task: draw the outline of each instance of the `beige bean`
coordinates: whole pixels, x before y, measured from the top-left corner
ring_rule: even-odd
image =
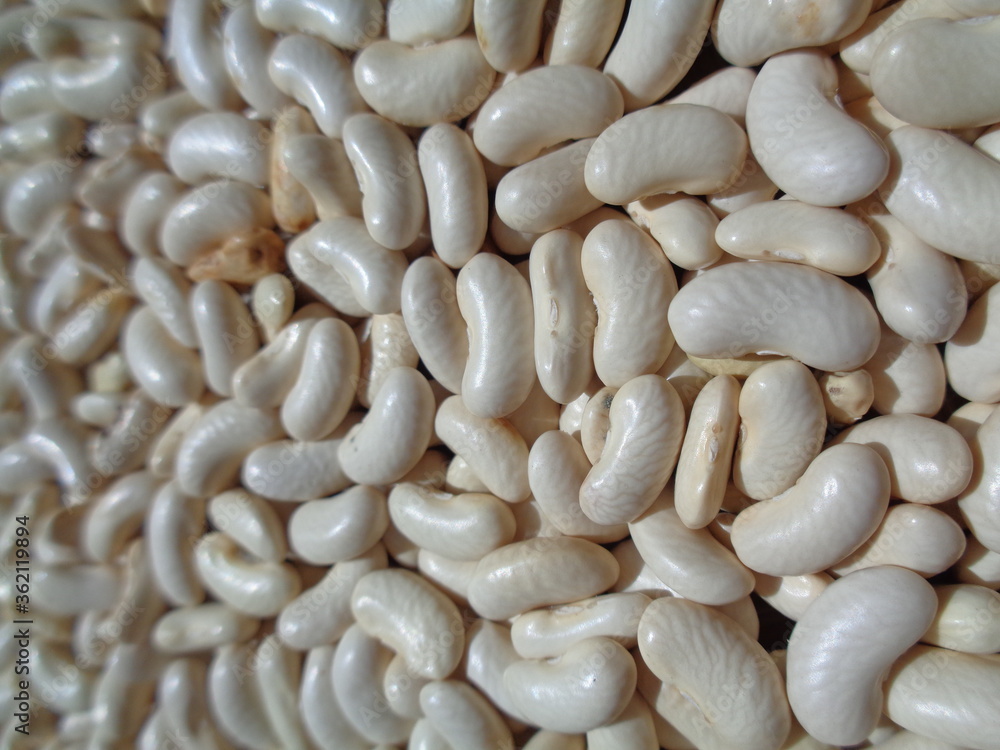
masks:
[[[625,7],[625,0],[583,0],[576,3],[560,5],[554,24],[545,41],[543,59],[546,65],[568,65],[573,64],[594,67],[600,66],[611,47]]]
[[[656,600],[647,607],[639,624],[639,649],[647,666],[665,685],[656,706],[658,712],[686,736],[705,748],[743,747],[772,749],[781,747],[789,729],[790,717],[780,675],[762,647],[743,632],[735,622],[703,605],[670,597]],[[721,704],[719,691],[726,691],[732,703]],[[735,685],[740,689],[727,691],[726,687]]]
[[[755,574],[756,581],[754,591],[765,601],[788,618],[798,621],[810,605],[833,581],[832,577],[824,572],[799,576],[774,577],[763,574]]]
[[[831,584],[807,610],[793,630],[788,649],[787,684],[789,700],[798,720],[809,734],[820,740],[839,745],[862,741],[875,727],[882,708],[882,682],[889,667],[907,648],[918,640],[934,617],[936,598],[931,587],[914,573],[890,566],[883,566],[855,573]]]
[[[640,518],[629,524],[632,539],[643,561],[660,581],[679,596],[709,605],[726,604],[747,596],[753,588],[753,576],[731,552],[713,538],[707,529],[691,529],[684,525],[673,506],[672,494],[669,487]]]
[[[982,586],[963,584],[954,584],[934,587],[938,598],[938,609],[935,618],[927,632],[920,639],[925,643],[967,653],[982,654],[993,654],[1000,650],[1000,593]]]
[[[636,519],[649,507],[664,488],[677,460],[684,432],[683,408],[676,392],[666,380],[657,375],[645,375],[626,382],[614,397],[609,414],[608,440],[598,462],[594,464],[580,489],[580,507],[590,520],[605,525],[628,523]]]
[[[308,143],[311,137],[316,135],[317,128],[311,116],[304,108],[290,104],[274,113],[269,157],[269,184],[276,224],[283,230],[290,233],[296,233],[306,230],[317,218],[317,206],[306,185],[299,181],[294,173],[288,147],[304,135]],[[313,150],[313,155],[323,153],[323,149],[319,146]],[[274,86],[265,72],[264,77],[269,85]]]
[[[393,41],[416,46],[424,43],[449,39],[459,35],[467,28],[471,20],[473,8],[472,0],[448,0],[444,2],[422,3],[407,2],[403,0],[390,0],[386,19],[387,35]]]
[[[635,663],[629,653],[615,641],[605,638],[589,638],[577,643],[557,659],[514,662],[504,671],[503,682],[515,704],[530,722],[545,729],[566,733],[583,733],[606,724],[621,713],[633,694],[636,681]]]
[[[672,90],[686,74],[701,50],[709,29],[713,8],[705,4],[688,3],[683,0],[659,0],[630,7],[620,34],[604,65],[604,72],[616,82],[623,93],[626,111],[630,112],[654,103]]]
[[[836,445],[816,457],[794,486],[774,499],[761,502],[742,511],[733,524],[732,543],[741,561],[755,571],[775,576],[796,576],[817,573],[835,564],[850,554],[875,532],[888,507],[890,487],[889,473],[878,453],[868,446]]]
[[[692,104],[666,104],[635,112],[614,123],[600,135],[587,156],[586,185],[592,194],[605,202],[620,205],[658,193],[684,192],[695,195],[715,193],[731,185],[738,177],[747,154],[747,139],[741,128],[727,116],[711,108]],[[651,155],[639,145],[651,142],[663,143],[664,149]]]
[[[945,346],[945,364],[949,383],[960,396],[972,401],[994,402],[1000,399],[1000,373],[995,366],[997,331],[1000,324],[1000,286],[994,286],[974,302],[961,326]]]
[[[942,423],[918,415],[892,414],[859,424],[838,435],[838,441],[866,444],[875,449],[887,464],[892,482],[892,496],[911,502],[929,504],[941,503],[959,494],[968,485],[973,469],[973,461],[967,445],[958,432]]]
[[[400,125],[423,127],[440,122],[451,122],[463,119],[477,109],[491,91],[496,73],[484,57],[478,42],[471,35],[414,48],[394,41],[380,40],[365,48],[357,57],[353,65],[355,83],[362,96],[377,113]]]
[[[1000,686],[1000,668],[995,657],[984,657],[920,645],[916,645],[894,664],[886,680],[885,712],[888,717],[900,726],[921,735],[963,747],[988,748],[996,744],[996,715],[992,698]]]
[[[502,619],[539,607],[571,602],[600,593],[610,587],[618,575],[618,566],[610,553],[593,543],[569,537],[533,539],[508,545],[488,554],[479,561],[469,589],[470,604],[482,616],[491,619]]]
[[[661,250],[651,238],[634,225],[625,221],[607,221],[599,224],[585,238],[582,254],[583,275],[597,307],[598,321],[594,334],[594,363],[598,377],[607,385],[617,387],[640,375],[654,372],[663,364],[673,344],[672,326],[667,325],[667,310],[677,291],[675,276]]]
[[[674,492],[677,512],[682,521],[691,528],[701,528],[708,525],[720,510],[730,475],[732,458],[738,432],[739,418],[738,408],[740,389],[738,381],[730,376],[718,376],[708,382],[699,394],[691,409],[689,421],[679,455]]]
[[[481,418],[497,418],[506,416],[523,403],[528,396],[535,378],[533,358],[533,319],[530,286],[514,267],[496,255],[481,253],[468,262],[459,273],[456,284],[457,304],[469,330],[469,356],[462,382],[462,400],[471,413]]]
[[[483,493],[466,493],[455,495],[414,484],[404,483],[395,486],[389,494],[388,509],[395,527],[422,549],[456,560],[477,561],[490,552],[507,544],[514,538],[515,518],[508,505],[494,496]]]
[[[672,263],[686,269],[698,269],[713,265],[723,254],[715,239],[715,232],[719,221],[708,207],[699,200],[679,193],[655,195],[628,203],[626,207],[630,216],[637,225],[649,232],[661,247],[664,253]]]
[[[541,0],[529,0],[521,7],[515,8],[499,0],[475,0],[473,7],[473,19],[477,37],[484,56],[493,68],[503,72],[519,71],[530,66],[538,54],[541,38],[544,4]]]
[[[825,373],[819,380],[828,422],[835,424],[853,424],[866,415],[873,403],[875,396],[872,376],[864,369],[846,373]]]
[[[960,581],[984,586],[995,589],[1000,588],[1000,554],[988,549],[974,537],[970,537],[967,541],[966,548],[956,565],[956,576]]]
[[[307,192],[316,216],[323,222],[341,216],[362,217],[362,198],[359,186],[342,141],[319,134],[304,133],[291,138],[285,145],[282,154],[284,164],[291,178]],[[276,218],[281,221],[276,205]]]
[[[483,157],[501,166],[518,166],[539,155],[544,149],[567,140],[594,137],[622,115],[623,107],[621,94],[610,78],[597,71],[579,66],[546,66],[517,76],[493,93],[480,108],[473,137],[476,146]]]
[[[299,506],[288,521],[288,537],[291,548],[303,559],[315,565],[328,565],[362,555],[374,545],[384,534],[389,522],[389,517],[384,494],[374,487],[357,485],[331,498],[310,501]]]
[[[945,365],[936,346],[929,344],[917,344],[900,336],[883,323],[878,350],[865,367],[871,378],[873,390],[872,407],[881,414],[912,413],[927,417],[937,414],[944,402],[946,387]]]
[[[753,499],[761,500],[773,498],[791,487],[821,450],[826,430],[826,421],[820,389],[806,367],[791,360],[766,364],[749,376],[740,393],[739,411],[741,420],[740,435],[733,464],[733,481],[739,490]]]
[[[945,513],[933,507],[911,503],[903,503],[891,507],[871,537],[852,554],[829,569],[833,574],[844,576],[854,571],[877,566],[892,565],[911,570],[929,578],[948,569],[962,556],[967,544],[961,527]]]
[[[858,291],[836,277],[819,270],[793,264],[762,261],[753,263],[732,263],[707,270],[683,286],[670,304],[668,320],[679,345],[691,355],[710,358],[733,357],[754,353],[778,353],[794,357],[809,366],[830,371],[847,371],[862,366],[876,351],[878,340],[878,318],[871,306]]]
[[[997,459],[997,447],[1000,443],[1000,416],[993,412],[979,428],[969,443],[972,450],[973,462],[972,478],[967,489],[959,496],[958,504],[964,520],[976,539],[994,552],[1000,552],[1000,525],[997,518],[997,508],[1000,497],[997,486],[997,476],[1000,471],[1000,463]]]

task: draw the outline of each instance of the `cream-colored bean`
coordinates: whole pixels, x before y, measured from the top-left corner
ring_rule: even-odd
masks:
[[[873,379],[866,369],[844,373],[825,373],[819,380],[828,422],[834,424],[850,425],[856,422],[866,415],[871,407],[875,397]]]
[[[626,111],[630,112],[652,104],[671,91],[686,74],[701,50],[711,23],[713,8],[711,4],[686,2],[686,0],[657,0],[630,7],[620,34],[604,65],[603,71],[616,82],[622,92]]]
[[[785,192],[799,200],[819,206],[840,206],[863,198],[879,187],[889,170],[889,159],[882,142],[866,128],[853,120],[832,102],[837,86],[836,70],[831,60],[817,50],[804,50],[783,53],[768,60],[755,81],[747,106],[747,130],[753,154],[769,177]],[[836,150],[822,149],[819,144],[836,143]]]
[[[892,565],[911,570],[927,578],[937,575],[952,566],[963,554],[966,543],[961,527],[945,513],[933,507],[911,503],[903,503],[891,507],[871,537],[853,553],[830,569],[833,574],[844,576],[854,571],[877,566]]]
[[[228,535],[246,552],[262,560],[273,562],[282,562],[287,554],[287,546],[281,521],[273,507],[260,497],[242,489],[236,489],[217,495],[207,503],[207,517],[215,529]]]
[[[865,366],[865,371],[869,373],[874,391],[872,405],[879,414],[912,413],[927,417],[937,414],[943,404],[946,390],[946,378],[944,362],[936,346],[929,344],[917,344],[902,337],[883,323],[878,351]]]
[[[355,413],[347,417],[336,430],[323,440],[309,442],[282,440],[261,446],[248,454],[243,463],[241,477],[243,485],[268,500],[301,502],[320,498],[342,491],[353,483],[344,473],[337,458],[337,451],[346,434],[360,419],[360,414]]]
[[[4,87],[0,95],[0,114],[6,122],[14,122],[57,110],[58,104],[52,95],[49,79],[49,66],[47,62],[38,60],[27,60],[15,64],[3,72]],[[27,50],[26,46],[22,46],[21,50]]]
[[[401,288],[402,316],[414,346],[431,375],[442,385],[453,393],[461,393],[462,379],[467,365],[469,341],[466,326],[457,303],[455,276],[437,259],[426,257],[417,259],[407,269]]]
[[[837,441],[866,444],[878,452],[888,466],[892,483],[892,496],[911,502],[929,504],[941,503],[959,494],[968,485],[973,469],[972,456],[966,443],[958,432],[942,423],[918,415],[894,414],[881,417],[856,425],[838,436]]]
[[[826,419],[820,389],[806,367],[790,360],[765,364],[749,376],[741,391],[739,409],[741,420],[740,436],[733,464],[733,479],[739,490],[756,500],[771,499],[791,487],[822,448],[826,427]]]
[[[906,122],[895,117],[885,109],[879,101],[872,95],[861,99],[857,99],[844,107],[845,111],[853,118],[864,125],[882,139],[893,130],[903,126]]]
[[[722,251],[715,241],[715,231],[719,221],[705,204],[692,197],[679,194],[660,194],[627,203],[628,214],[636,224],[651,234],[671,262],[685,269],[698,269],[712,265],[721,257]]]
[[[479,111],[473,137],[476,146],[483,157],[501,166],[517,166],[534,158],[545,149],[567,140],[594,137],[621,116],[623,109],[621,94],[611,79],[597,70],[575,66],[547,66],[519,75],[497,90],[485,101]]]
[[[582,393],[593,376],[592,339],[597,317],[582,271],[581,259],[582,243],[580,236],[567,230],[556,230],[545,235],[536,242],[529,262],[534,319],[534,359],[539,381],[546,394],[559,403],[569,403]]]
[[[893,722],[917,734],[954,745],[985,750],[996,745],[996,717],[994,696],[1000,688],[1000,665],[995,658],[962,653],[917,644],[897,661],[886,679],[885,696],[885,713]]]
[[[145,462],[152,443],[165,426],[172,412],[155,402],[140,389],[136,389],[123,404],[117,419],[91,445],[91,462],[96,469],[107,476],[122,475],[137,469]]]
[[[240,678],[248,671],[247,667],[253,656],[252,647],[244,644],[226,645],[215,651],[209,668],[207,684],[208,704],[215,723],[228,739],[256,750],[265,750],[279,744],[264,710],[263,700],[258,683],[252,679]]]
[[[594,335],[594,362],[598,377],[608,386],[621,386],[637,376],[654,372],[663,364],[673,344],[672,335],[666,321],[667,308],[676,293],[676,282],[673,272],[660,249],[652,239],[636,226],[626,221],[605,221],[594,228],[584,241],[581,261],[584,278],[597,306],[598,322]]]
[[[741,512],[733,525],[732,542],[741,561],[755,571],[775,576],[796,576],[817,573],[837,563],[856,549],[875,532],[888,507],[890,486],[889,473],[878,453],[868,447],[848,444],[835,446],[818,455],[792,488],[773,499],[756,504]]]
[[[522,7],[513,7],[501,0],[473,0],[473,19],[477,38],[483,54],[494,69],[504,72],[514,72],[528,68],[538,55],[541,37],[545,4],[542,0],[527,0]]]
[[[598,138],[586,158],[586,186],[593,195],[607,203],[622,205],[654,194],[682,192],[697,195],[719,192],[732,184],[738,177],[748,152],[746,135],[731,118],[709,107],[691,104],[666,104],[633,113],[608,127]],[[664,147],[651,154],[644,151],[641,144],[658,142]]]
[[[76,616],[90,609],[105,610],[111,607],[117,600],[122,581],[120,572],[111,566],[77,563],[77,564],[40,567],[32,578],[32,603],[44,612],[58,616]]]
[[[318,218],[323,221],[342,216],[361,216],[361,194],[342,141],[319,134],[302,133],[287,140],[281,154],[281,159],[292,180],[296,182],[296,191],[305,190]],[[300,228],[304,229],[313,222],[307,221],[310,211],[303,211]]]
[[[989,417],[998,405],[969,402],[955,410],[945,422],[958,431],[966,441],[971,443],[980,427]]]
[[[255,617],[274,617],[300,592],[301,582],[298,573],[289,565],[264,561],[248,561],[242,556],[236,543],[223,533],[210,533],[200,539],[194,549],[195,564],[203,585],[219,600],[239,611]]]
[[[930,585],[912,572],[889,566],[883,566],[852,574],[830,585],[806,611],[793,630],[788,647],[788,696],[796,717],[809,734],[822,741],[839,745],[860,742],[875,728],[882,706],[882,681],[890,665],[911,645],[917,641],[933,620],[937,600]]]
[[[612,750],[616,748],[627,747],[637,750],[655,750],[660,747],[656,734],[652,710],[637,691],[620,715],[611,722],[603,727],[591,730],[586,735],[586,747],[592,750]],[[573,750],[568,746],[561,746],[562,750]]]
[[[281,407],[281,423],[291,436],[299,440],[319,440],[325,438],[342,423],[351,405],[360,370],[360,355],[356,339],[349,326],[340,319],[330,318],[319,321],[310,331],[305,343],[303,359],[295,384],[288,393]]]
[[[226,70],[222,39],[215,31],[218,20],[218,11],[206,0],[182,0],[170,6],[169,14],[171,34],[170,47],[177,64],[177,74],[181,82],[199,104],[208,110],[238,109],[242,100]]]
[[[613,593],[554,608],[534,610],[517,617],[511,629],[512,644],[520,656],[526,659],[557,658],[582,640],[593,637],[606,637],[611,638],[627,648],[635,648],[640,617],[651,600],[643,593]]]
[[[457,304],[469,330],[469,358],[462,381],[462,401],[471,413],[482,418],[499,418],[509,414],[526,400],[536,377],[533,359],[533,319],[530,286],[513,266],[495,255],[482,253],[477,255],[462,268],[457,279]]]
[[[160,246],[164,255],[175,264],[185,266],[192,264],[198,257],[215,248],[240,232],[257,227],[269,228],[273,222],[269,199],[265,193],[244,183],[232,181],[208,183],[192,190],[176,201],[163,220],[159,232]]]
[[[840,56],[847,69],[867,76],[870,72],[873,57],[878,47],[887,36],[901,25],[917,20],[930,17],[949,18],[960,18],[967,14],[962,13],[962,6],[969,4],[960,1],[954,2],[947,0],[904,0],[903,2],[880,9],[873,3],[873,12],[857,30],[842,39],[840,43]]]
[[[282,434],[280,424],[274,412],[245,407],[232,400],[225,400],[208,409],[186,433],[178,449],[176,460],[176,475],[182,489],[190,495],[203,497],[216,494],[236,484],[242,460],[255,448],[279,438]]]
[[[966,549],[956,565],[955,570],[957,579],[965,583],[971,583],[995,589],[1000,588],[1000,554],[988,549],[973,536],[967,540]]]
[[[276,620],[275,631],[287,646],[300,650],[313,649],[338,640],[354,621],[350,608],[351,594],[356,582],[373,570],[385,569],[387,562],[386,549],[381,543],[377,543],[361,556],[334,564],[320,580],[286,605]]]
[[[95,723],[90,740],[96,744],[122,742],[137,733],[150,707],[155,688],[155,673],[149,666],[155,652],[146,644],[119,643],[112,648],[95,687],[91,710],[102,720]]]
[[[998,490],[997,477],[1000,472],[1000,463],[997,459],[997,451],[1000,444],[1000,416],[993,412],[979,428],[969,442],[973,458],[973,475],[968,487],[959,497],[958,505],[965,523],[978,541],[994,552],[1000,552],[1000,525],[997,518],[997,508],[1000,503],[1000,494]]]
[[[381,742],[396,744],[405,740],[412,728],[414,721],[397,715],[389,709],[382,690],[382,677],[393,656],[392,651],[382,646],[376,638],[368,635],[359,625],[352,625],[338,644],[333,663],[332,678],[334,692],[340,709],[352,727],[370,743]]]
[[[198,604],[204,599],[204,591],[197,575],[191,548],[204,531],[205,525],[204,501],[185,495],[176,481],[171,481],[158,490],[149,507],[145,528],[156,532],[148,535],[150,540],[149,549],[151,567],[156,584],[166,599],[176,606],[190,606]]]
[[[440,122],[452,122],[463,119],[477,109],[491,91],[496,73],[483,56],[478,42],[471,35],[414,48],[389,40],[375,42],[359,54],[354,65],[354,79],[359,91],[369,105],[380,115],[400,125],[423,127]]]
[[[544,233],[565,225],[591,212],[601,205],[601,201],[589,192],[585,183],[584,170],[587,156],[596,139],[587,139],[574,142],[557,150],[538,157],[508,172],[500,181],[496,189],[495,206],[500,219],[508,226],[520,232]]]
[[[753,590],[754,577],[732,553],[712,537],[707,529],[691,529],[684,525],[673,506],[672,494],[669,487],[642,516],[629,525],[633,541],[643,561],[662,582],[679,596],[708,605],[719,605],[733,602],[746,596]]]
[[[141,141],[155,152],[162,153],[166,142],[179,125],[190,116],[204,111],[204,108],[186,88],[176,88],[153,98],[140,108],[138,120],[142,130]]]
[[[466,650],[462,670],[466,678],[508,716],[520,721],[525,718],[515,706],[502,678],[507,667],[521,660],[511,644],[509,628],[504,625],[484,619],[478,619],[466,631]]]
[[[147,460],[147,465],[152,475],[161,480],[169,480],[174,476],[176,461],[176,456],[184,437],[190,429],[200,418],[214,401],[213,397],[209,396],[203,401],[190,403],[185,407],[176,412],[150,449],[150,453]]]
[[[385,495],[374,487],[359,484],[331,498],[309,501],[299,506],[288,521],[288,539],[292,550],[303,559],[314,565],[327,565],[361,556],[374,545],[384,534],[389,522]]]
[[[278,333],[292,316],[295,291],[290,280],[282,274],[273,273],[257,281],[252,288],[250,304],[254,317],[261,329],[263,340],[269,343],[274,340]]]
[[[156,480],[146,470],[125,475],[111,484],[89,504],[86,516],[82,522],[79,543],[82,550],[93,560],[100,562],[109,562],[124,550],[125,544],[141,527],[144,516],[158,488]]]
[[[347,155],[356,173],[363,197],[362,210],[368,232],[373,240],[383,246],[395,250],[401,250],[412,244],[417,238],[426,218],[426,199],[414,145],[400,127],[378,115],[360,114],[347,119],[343,127],[343,139]]]
[[[435,403],[431,389],[423,375],[411,368],[399,367],[389,372],[363,420],[346,434],[338,449],[338,460],[343,472],[355,482],[371,484],[386,484],[396,481],[414,467],[427,449],[433,426]]]
[[[468,596],[469,584],[475,571],[476,561],[461,561],[452,559],[444,555],[439,555],[421,547],[417,556],[417,569],[420,574],[430,581],[460,606],[466,606],[468,602]]]
[[[707,383],[694,402],[678,460],[674,493],[677,512],[682,521],[691,528],[702,528],[712,521],[721,508],[730,475],[732,458],[738,432],[740,384],[731,376],[718,376]]]
[[[254,654],[255,678],[259,687],[265,713],[276,734],[282,738],[283,745],[291,750],[307,750],[310,744],[306,739],[303,722],[297,706],[296,693],[299,687],[301,672],[301,656],[282,646],[276,635],[272,634],[261,640]]]
[[[955,260],[922,241],[893,216],[877,210],[865,217],[882,245],[882,257],[866,272],[877,308],[888,326],[905,338],[918,343],[938,343],[949,340],[954,336],[966,314],[967,298],[961,273]]]
[[[361,362],[360,367],[360,381],[358,385],[356,397],[359,404],[369,409],[390,372],[397,367],[418,368],[419,356],[408,334],[404,320],[399,313],[373,315],[356,327],[355,332],[359,341]],[[436,399],[444,399],[444,392],[434,389]],[[439,442],[432,437],[433,443]]]
[[[525,750],[586,750],[587,744],[587,734],[568,734],[543,729],[536,732],[525,746]]]
[[[713,108],[731,117],[741,127],[745,127],[745,116],[746,104],[757,73],[749,68],[727,67],[710,74],[668,101],[668,103],[684,104],[696,104]]]
[[[228,178],[259,186],[268,185],[268,168],[271,132],[259,123],[235,113],[220,113],[197,114],[181,124],[170,139],[166,156],[171,170],[182,180],[193,185],[215,178]]]
[[[233,643],[241,643],[250,639],[257,631],[259,625],[258,621],[223,604],[210,603],[171,610],[159,619],[151,635],[152,642],[158,650],[168,654],[190,654],[210,650]]]
[[[762,648],[727,617],[697,603],[669,597],[656,600],[645,611],[639,625],[639,649],[647,666],[664,684],[656,704],[657,711],[687,737],[692,738],[702,748],[740,747],[770,749],[780,748],[789,730],[790,716],[779,673]],[[719,696],[724,690],[730,698],[723,708]],[[725,690],[732,685],[740,685],[737,691]]]
[[[557,659],[520,661],[508,666],[504,673],[503,682],[515,704],[530,722],[544,729],[567,733],[583,733],[604,725],[620,714],[632,697],[636,681],[636,668],[632,657],[620,644],[608,638],[588,638],[574,645]]]
[[[387,9],[387,35],[392,41],[417,46],[430,42],[440,41],[456,37],[467,28],[472,17],[473,5],[472,0],[449,0],[430,2],[413,2],[409,0],[390,0]]]
[[[298,314],[279,331],[268,344],[259,350],[233,373],[232,388],[234,398],[241,404],[258,408],[278,407],[283,403],[299,376],[303,359],[307,350],[308,337],[318,320],[328,316],[327,311],[318,305],[311,305]]]
[[[343,311],[352,314],[391,313],[400,309],[400,290],[407,260],[403,254],[391,251],[371,238],[361,220],[353,217],[339,217],[334,219],[317,223],[308,231],[295,238],[289,245],[289,256],[297,246],[337,272],[341,284],[360,306],[357,312],[352,309]]]
[[[418,144],[418,160],[428,201],[431,235],[436,252],[445,263],[456,268],[463,266],[482,247],[487,230],[488,200],[485,171],[471,139],[464,131],[451,124],[440,123],[427,129]]]
[[[419,720],[423,717],[419,697],[421,689],[431,680],[412,674],[402,654],[397,653],[389,663],[383,676],[383,690],[387,701],[390,707],[395,713],[408,718]]]
[[[710,269],[683,286],[670,305],[668,320],[679,345],[689,354],[709,358],[732,357],[761,352],[790,355],[808,366],[831,371],[848,371],[863,365],[876,351],[878,340],[878,317],[862,294],[838,278],[819,270],[794,264],[761,261],[753,263],[733,263]]]
[[[546,65],[568,65],[573,64],[596,68],[603,62],[613,42],[625,8],[625,0],[583,0],[579,2],[560,5],[555,21],[544,43],[544,61]]]
[[[961,396],[972,401],[997,402],[1000,398],[1000,372],[995,365],[997,357],[997,333],[1000,328],[1000,286],[993,286],[972,304],[964,321],[955,334],[945,346],[945,364],[949,384]]]
[[[446,741],[449,746],[461,748],[486,747],[502,750],[513,750],[515,746],[510,730],[499,713],[482,695],[466,683],[450,680],[431,682],[420,691],[420,706],[432,726]]]
[[[963,584],[954,584],[934,587],[938,598],[938,609],[935,618],[927,632],[920,638],[924,643],[966,653],[981,654],[993,654],[1000,651],[1000,593],[982,586]]]
[[[160,707],[165,725],[171,730],[179,734],[186,733],[194,734],[208,714],[206,688],[207,669],[204,662],[195,658],[176,658],[165,665],[158,682],[156,700]]]
[[[0,130],[0,153],[4,158],[29,163],[45,159],[58,158],[68,151],[72,151],[83,142],[85,127],[83,121],[70,115],[56,112],[43,112],[7,125]]]
[[[204,389],[201,364],[196,352],[181,345],[160,322],[155,312],[150,307],[142,306],[132,313],[124,325],[122,335],[122,349],[132,374],[138,384],[156,401],[167,406],[179,407],[197,399]]]
[[[818,207],[792,200],[756,204],[732,213],[723,219],[716,232],[716,241],[725,252],[745,258],[759,260],[781,260],[808,265],[841,276],[855,276],[867,270],[879,258],[879,244],[874,234],[862,221],[839,209]]]
[[[610,408],[608,438],[599,461],[595,463],[580,489],[580,507],[590,520],[605,525],[627,523],[636,519],[650,506],[663,489],[676,464],[684,434],[683,407],[675,390],[666,380],[657,375],[644,375],[629,381],[615,395]]]
[[[3,195],[3,222],[16,235],[27,239],[38,235],[49,218],[73,202],[75,186],[81,175],[80,170],[72,168],[60,160],[46,160],[32,165],[16,175]]]
[[[889,211],[912,232],[931,246],[956,257],[989,263],[1000,262],[995,241],[997,219],[984,207],[993,204],[1000,193],[1000,163],[952,135],[937,130],[905,126],[890,133],[885,140],[891,156],[890,172],[878,192]],[[978,221],[970,223],[963,218],[969,215],[981,217]]]
[[[456,495],[409,483],[395,485],[389,496],[389,512],[395,527],[421,548],[455,560],[477,561],[488,553],[505,545],[513,539],[515,528],[515,518],[508,505],[494,496],[483,493],[465,493]]]
[[[365,47],[381,34],[385,20],[385,11],[381,0],[362,0],[356,3],[349,0],[328,0],[319,4],[298,0],[255,0],[255,6],[258,20],[266,27],[278,32],[314,34],[343,50],[353,50]]]
[[[190,296],[191,317],[197,334],[202,357],[206,383],[213,391],[223,396],[232,396],[233,373],[255,354],[259,347],[259,338],[250,312],[237,291],[231,285],[217,281],[205,281],[194,286]]]
[[[124,200],[118,215],[118,234],[125,246],[138,255],[151,258],[159,254],[160,227],[172,204],[183,195],[187,188],[179,179],[165,172],[153,171],[138,181]]]
[[[753,66],[778,53],[801,47],[819,47],[843,38],[860,27],[870,12],[872,4],[869,0],[854,0],[814,6],[803,0],[776,6],[762,0],[743,2],[736,0],[722,0],[718,6],[712,30],[713,41],[722,56],[733,65]]]
[[[133,267],[133,285],[138,295],[156,314],[160,322],[180,344],[186,347],[193,348],[199,345],[188,302],[191,285],[176,267],[153,258],[140,257]]]
[[[257,21],[252,3],[231,8],[226,18],[222,30],[224,60],[230,79],[241,96],[254,110],[268,117],[275,117],[290,103],[290,99],[277,89],[268,74],[267,63],[268,57],[275,44],[275,36]]]
[[[121,48],[101,56],[89,58],[59,58],[51,61],[50,76],[51,90],[61,109],[88,120],[99,121],[113,116],[121,119],[123,109],[127,119],[133,118],[135,105],[131,95],[136,89],[147,95],[155,95],[164,89],[167,75],[158,57],[149,52],[136,48]],[[175,25],[175,44],[180,33]]]
[[[755,593],[782,614],[793,620],[799,620],[810,605],[832,582],[833,578],[825,572],[800,576],[775,577],[756,573]]]
[[[354,82],[349,63],[341,51],[321,40],[309,35],[296,33],[285,37],[276,44],[270,55],[268,71],[276,87],[308,110],[322,133],[330,138],[340,138],[344,124],[349,117],[368,109]]]
[[[580,489],[592,467],[580,443],[567,433],[557,430],[552,430],[541,435],[532,447],[529,456],[528,476],[532,494],[552,524],[563,534],[580,537],[600,543],[616,541],[627,535],[627,528],[624,524],[606,525],[595,523],[583,513],[580,504]]]
[[[533,539],[508,545],[486,555],[479,562],[469,590],[470,603],[481,616],[491,619],[503,619],[538,607],[572,602],[604,592],[618,576],[618,566],[611,554],[596,544],[571,537]]]
[[[332,675],[335,650],[334,646],[322,645],[311,649],[305,659],[301,686],[299,692],[299,707],[305,728],[312,740],[323,750],[368,750],[369,745],[353,728],[338,705],[334,692]]]
[[[911,21],[888,34],[877,49],[871,61],[871,83],[876,96],[892,114],[913,125],[934,128],[959,128],[989,125],[1000,119],[1000,108],[988,97],[978,97],[975,92],[1000,87],[997,71],[1000,66],[994,59],[1000,37],[1000,17],[956,21],[940,18],[930,18]],[[950,52],[940,64],[930,64],[926,53],[930,49],[946,49]],[[954,85],[960,76],[963,85]]]

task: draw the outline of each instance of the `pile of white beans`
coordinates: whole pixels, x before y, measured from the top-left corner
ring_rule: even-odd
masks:
[[[0,0],[0,588],[1,748],[249,750],[771,750],[860,746],[897,750],[1000,749],[1000,283],[1000,14],[1000,0],[630,0],[358,0]],[[761,631],[759,614],[789,623],[787,633]]]

